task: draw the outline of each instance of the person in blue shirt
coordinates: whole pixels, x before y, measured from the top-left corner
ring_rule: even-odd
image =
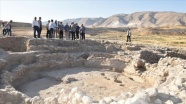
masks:
[[[70,28],[67,22],[65,26],[64,25],[65,36],[66,40],[69,40],[69,32]]]

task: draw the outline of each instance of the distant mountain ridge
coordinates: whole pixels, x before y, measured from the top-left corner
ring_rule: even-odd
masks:
[[[88,27],[154,27],[171,26],[177,26],[177,25],[181,26],[185,26],[186,24],[186,13],[168,12],[135,12],[137,13],[127,14],[118,14],[111,16],[107,18],[103,18],[99,17],[100,18],[83,18],[67,19],[63,21],[64,24],[74,22],[79,24],[83,24]]]

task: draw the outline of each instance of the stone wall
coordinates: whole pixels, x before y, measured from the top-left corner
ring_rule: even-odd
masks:
[[[29,38],[23,37],[7,37],[5,38],[0,38],[0,48],[4,49],[5,51],[20,52],[26,51],[26,43],[28,39]]]

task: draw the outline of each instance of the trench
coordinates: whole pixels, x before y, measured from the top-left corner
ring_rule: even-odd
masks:
[[[45,98],[51,96],[55,96],[55,94],[59,92],[60,89],[70,89],[74,87],[78,87],[89,95],[97,101],[101,99],[106,96],[119,96],[123,92],[135,92],[140,89],[145,89],[151,87],[153,84],[145,80],[141,82],[136,80],[132,75],[124,75],[125,69],[129,67],[131,61],[130,57],[134,56],[133,54],[126,56],[125,50],[121,49],[121,45],[114,44],[107,42],[100,42],[90,40],[82,41],[64,41],[52,39],[51,40],[43,39],[38,40],[34,39],[20,38],[21,41],[17,38],[12,37],[12,40],[18,40],[16,41],[12,41],[12,45],[0,46],[5,51],[2,51],[3,55],[2,59],[6,60],[6,64],[1,68],[1,84],[5,86],[8,85],[13,86],[17,90],[25,94],[30,97],[39,96]],[[145,59],[149,64],[157,63],[161,57],[163,57],[164,50],[158,55],[148,51],[141,51],[140,58]],[[22,44],[19,46],[14,44]],[[141,77],[136,77],[137,80]],[[12,51],[7,53],[6,51]]]

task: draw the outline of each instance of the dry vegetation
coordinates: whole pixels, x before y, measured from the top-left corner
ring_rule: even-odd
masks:
[[[186,47],[186,27],[180,26],[176,26],[174,27],[167,27],[159,28],[152,30],[154,29],[133,29],[132,32],[132,43],[147,44],[156,44],[165,46],[182,47]],[[88,38],[102,39],[117,40],[122,41],[126,41],[126,30],[118,29],[108,29],[108,31],[101,32],[96,34],[92,34],[88,35]],[[155,30],[157,31],[155,32],[151,32]],[[166,31],[161,31],[164,30]],[[179,30],[180,28],[180,32]],[[152,31],[149,31],[150,30]]]
[[[147,44],[156,44],[165,46],[182,47],[186,47],[186,26],[174,26],[172,27],[153,28],[144,28],[132,29],[132,43]],[[90,39],[98,39],[111,40],[126,41],[126,29],[122,28],[88,28],[86,37]],[[23,25],[18,27],[19,26],[14,27],[12,31],[14,36],[27,36],[32,37],[33,35],[33,31],[31,27],[31,26],[26,25],[26,27]],[[42,35],[40,36],[45,37],[46,31],[45,27],[43,27]],[[1,34],[0,36],[2,36]]]

